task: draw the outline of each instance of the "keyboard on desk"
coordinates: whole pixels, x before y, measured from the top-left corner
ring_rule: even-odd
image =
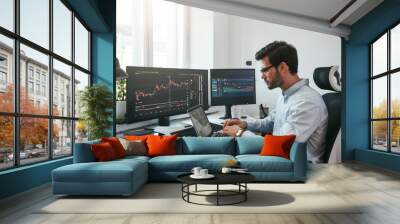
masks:
[[[213,132],[211,136],[212,137],[229,137],[229,135],[221,132],[216,131],[218,132]]]
[[[215,123],[210,123],[212,131],[215,132],[222,130],[222,125],[214,124]]]

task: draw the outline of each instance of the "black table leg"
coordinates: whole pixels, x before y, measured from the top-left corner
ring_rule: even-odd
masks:
[[[247,201],[247,191],[248,193],[247,185],[247,181],[245,184],[245,200],[243,201]]]
[[[195,192],[197,192],[198,191],[197,186],[197,184],[195,184]]]
[[[219,206],[219,184],[217,184],[217,206]]]
[[[188,184],[187,187],[187,192],[188,190],[187,197],[187,201],[190,202],[189,198],[190,192],[190,184]]]

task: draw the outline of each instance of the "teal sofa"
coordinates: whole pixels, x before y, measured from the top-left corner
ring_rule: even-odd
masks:
[[[183,137],[177,141],[177,155],[152,157],[140,156],[129,156],[121,159],[105,162],[96,162],[89,145],[99,142],[95,141],[75,144],[74,163],[52,170],[52,185],[54,194],[81,195],[132,195],[143,185],[148,182],[176,181],[176,177],[181,174],[190,172],[193,167],[199,166],[208,169],[212,172],[217,172],[230,160],[236,160],[241,167],[246,169],[256,177],[256,181],[263,182],[304,182],[306,178],[306,168],[307,164],[305,143],[294,143],[291,148],[290,159],[272,156],[258,156],[263,144],[263,137],[242,137],[238,138],[226,137]]]

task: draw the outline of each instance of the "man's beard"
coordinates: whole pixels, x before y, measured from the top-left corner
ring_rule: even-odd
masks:
[[[278,72],[280,71],[276,71],[276,73],[275,77],[271,82],[267,82],[265,79],[265,81],[267,85],[270,90],[275,88],[281,86],[282,82],[282,78],[280,73]]]

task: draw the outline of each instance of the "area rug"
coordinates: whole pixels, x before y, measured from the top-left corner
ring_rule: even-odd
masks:
[[[147,213],[360,213],[360,206],[345,201],[333,193],[318,185],[314,184],[267,184],[263,183],[257,184],[248,184],[249,189],[247,201],[236,205],[218,206],[208,206],[191,204],[182,200],[181,193],[181,185],[176,183],[150,183],[142,187],[134,196],[128,197],[74,197],[68,196],[56,197],[55,200],[41,207],[36,213],[75,214],[96,214],[100,213],[104,214]],[[193,195],[190,199],[194,202],[212,204],[216,202],[214,196],[201,197]],[[228,203],[241,198],[230,197],[224,197],[222,203]],[[209,190],[215,188],[215,186],[209,185],[201,185],[198,190]],[[224,188],[226,189],[234,188],[233,186]]]

